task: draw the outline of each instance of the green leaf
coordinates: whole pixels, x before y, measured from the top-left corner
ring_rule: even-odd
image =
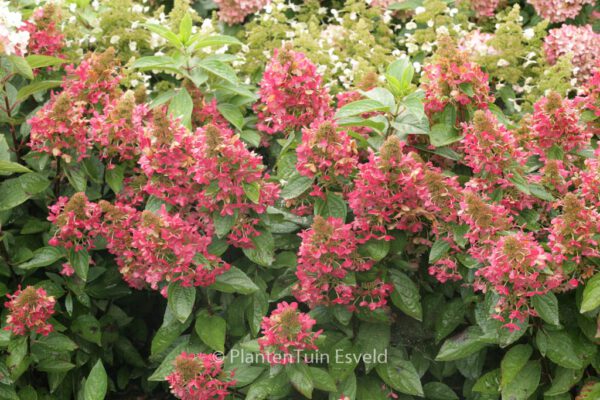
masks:
[[[189,12],[184,15],[184,16],[181,20],[179,26],[179,36],[181,40],[183,43],[187,43],[190,39],[192,32],[192,25],[193,25],[191,16]]]
[[[302,363],[294,363],[286,365],[285,369],[286,373],[289,378],[292,385],[296,390],[306,397],[310,399],[312,398],[312,394],[314,387],[311,374],[309,369],[307,365]]]
[[[379,261],[386,257],[389,252],[390,248],[390,242],[386,240],[380,239],[371,239],[364,244],[360,246],[359,251],[362,254],[376,261]]]
[[[461,140],[463,138],[458,133],[455,128],[446,124],[440,123],[432,126],[429,134],[430,140],[432,145],[438,147],[446,146]]]
[[[64,253],[60,248],[49,246],[45,246],[35,250],[34,255],[31,259],[24,263],[17,266],[21,269],[27,270],[34,269],[47,266],[52,264],[60,259],[64,257]]]
[[[367,322],[362,322],[359,329],[356,339],[355,348],[358,354],[370,354],[376,356],[371,359],[363,358],[363,362],[368,373],[379,362],[377,355],[386,354],[389,345],[391,332],[390,331],[390,326],[386,324],[373,323]]]
[[[196,296],[196,291],[195,287],[183,287],[180,282],[170,282],[168,289],[168,307],[176,318],[178,320],[182,323],[186,321],[192,312]]]
[[[406,314],[422,322],[422,309],[419,290],[415,283],[405,274],[396,270],[390,270],[390,279],[394,287],[391,297],[393,304]]]
[[[28,56],[24,58],[32,69],[47,67],[51,66],[60,65],[69,61],[62,58],[44,55],[33,54]]]
[[[221,292],[230,293],[251,294],[255,292],[259,289],[256,285],[245,273],[235,266],[231,266],[229,270],[218,276],[217,275],[216,282],[210,287]]]
[[[109,169],[107,168],[105,172],[105,180],[106,182],[116,195],[122,190],[123,186],[125,167],[122,165],[115,165],[114,167]]]
[[[378,101],[370,99],[365,99],[363,100],[359,100],[345,105],[338,110],[335,115],[337,119],[349,117],[359,115],[365,113],[379,111],[390,111],[388,106],[383,104]]]
[[[236,215],[221,215],[220,211],[216,210],[212,215],[212,217],[217,237],[222,238],[229,233],[231,229],[234,225],[236,220]]]
[[[267,230],[260,230],[260,235],[252,238],[253,248],[243,248],[243,252],[250,260],[259,265],[268,267],[273,263],[274,259],[275,244],[271,232]]]
[[[232,67],[222,62],[217,60],[205,59],[198,63],[198,66],[204,70],[224,80],[233,84],[237,84],[237,77],[235,72]]]
[[[194,49],[212,46],[238,45],[243,45],[240,41],[234,37],[225,35],[211,35],[206,37],[202,37],[201,34],[196,34],[192,39]]]
[[[100,324],[98,320],[89,314],[83,314],[74,320],[71,326],[71,330],[75,333],[83,338],[88,341],[96,344],[100,346],[101,342],[102,333]]]
[[[497,397],[499,391],[500,381],[500,369],[495,369],[484,374],[477,380],[473,386],[472,391],[478,393],[494,395]]]
[[[376,87],[366,92],[361,92],[364,96],[381,104],[388,107],[389,110],[393,110],[396,105],[394,96],[388,89]]]
[[[149,70],[154,69],[160,69],[163,67],[167,66],[171,68],[174,68],[176,64],[174,59],[168,56],[147,56],[136,59],[131,66],[132,68],[137,69]]]
[[[298,197],[311,188],[313,182],[313,178],[311,178],[297,174],[294,174],[289,180],[283,187],[281,191],[281,196],[284,200],[288,200],[293,199]]]
[[[90,258],[89,253],[84,249],[81,250],[76,252],[77,251],[70,250],[68,253],[68,259],[75,272],[84,282],[87,281],[88,273],[89,272]]]
[[[558,301],[556,297],[553,292],[549,292],[543,295],[537,295],[532,297],[532,302],[535,310],[544,321],[553,325],[560,325],[559,316],[559,308]]]
[[[539,330],[536,339],[536,343],[544,343],[546,348],[539,350],[548,358],[555,363],[565,368],[578,369],[584,368],[585,366],[584,360],[578,354],[575,343],[569,334],[565,331],[549,331]]]
[[[315,214],[321,216],[325,218],[331,217],[340,218],[343,220],[345,220],[347,213],[347,207],[343,197],[333,192],[327,192],[325,200],[318,198],[315,203]]]
[[[310,374],[315,388],[322,391],[333,392],[337,390],[336,384],[334,380],[327,371],[321,368],[309,367]]]
[[[376,370],[378,374],[384,382],[395,390],[407,394],[423,397],[424,393],[420,378],[420,377],[413,364],[409,361],[397,358],[395,358],[386,363],[377,365]]]
[[[526,344],[521,344],[512,347],[504,356],[501,362],[501,387],[505,387],[512,382],[519,376],[520,371],[526,366],[533,352],[532,347]]]
[[[443,344],[436,357],[436,361],[452,361],[461,359],[481,350],[487,345],[482,339],[483,333],[479,327],[471,326],[464,331],[446,340]]]
[[[212,349],[219,352],[224,352],[226,348],[224,348],[226,332],[226,321],[222,318],[215,315],[211,315],[205,310],[204,310],[196,316],[195,331],[203,342]]]
[[[13,173],[25,173],[32,172],[30,169],[20,164],[14,162],[2,160],[0,160],[0,175],[9,175]]]
[[[439,342],[455,330],[464,320],[465,308],[462,298],[457,298],[446,304],[441,312],[437,316],[435,323],[435,338],[436,342]]]
[[[450,248],[450,245],[448,241],[441,238],[434,242],[430,251],[429,258],[429,263],[432,264],[436,262],[445,256]]]
[[[25,58],[16,55],[12,55],[7,57],[11,63],[13,67],[14,72],[30,80],[34,79],[33,70],[27,62]]]
[[[107,375],[101,360],[98,360],[92,369],[85,383],[84,389],[84,393],[83,400],[104,400],[107,393],[108,387],[108,380]]]
[[[390,64],[387,70],[387,74],[394,77],[398,82],[400,86],[400,91],[406,91],[409,87],[412,81],[414,74],[414,68],[409,58],[404,57],[397,60]]]
[[[258,204],[260,199],[260,187],[258,183],[259,182],[253,182],[252,184],[244,183],[242,184],[244,192],[247,198],[251,201],[256,204]]]
[[[160,25],[152,24],[143,24],[147,29],[159,35],[165,39],[172,44],[175,48],[182,48],[183,44],[179,37],[173,32],[167,28]]]
[[[426,399],[431,400],[459,400],[458,395],[447,385],[441,382],[431,382],[424,385],[423,389]]]
[[[232,104],[222,103],[217,106],[219,111],[227,121],[231,123],[234,127],[241,131],[244,125],[244,117],[239,107]]]
[[[50,373],[54,372],[55,373],[66,372],[76,367],[74,364],[63,360],[48,359],[40,361],[36,367],[37,370]]]
[[[554,396],[566,393],[575,385],[580,382],[584,371],[581,369],[570,369],[559,367],[556,370],[553,378],[551,387],[543,394],[546,396]]]
[[[193,102],[191,97],[189,93],[185,88],[181,88],[177,93],[171,100],[169,104],[169,112],[173,117],[177,118],[181,118],[182,124],[191,129],[191,117],[193,110]]]
[[[584,288],[580,311],[583,313],[591,311],[595,309],[600,306],[600,273],[595,275],[587,281]]]
[[[502,391],[502,400],[527,400],[536,391],[540,381],[541,375],[541,366],[539,361],[531,361],[526,364],[526,366],[520,371],[518,379],[514,379],[511,383],[504,387]]]

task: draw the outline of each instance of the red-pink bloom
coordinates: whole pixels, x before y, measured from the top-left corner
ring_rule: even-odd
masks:
[[[556,23],[566,21],[564,20],[575,18],[580,12],[585,4],[594,4],[594,0],[527,0],[534,7],[536,11],[542,18],[547,19],[551,22]]]
[[[483,175],[488,179],[492,176],[503,176],[513,170],[515,166],[523,166],[527,160],[526,153],[520,148],[514,133],[506,129],[489,110],[483,111],[479,110],[475,114],[472,123],[463,124],[464,139],[460,142],[460,148],[465,154],[464,161],[466,165],[473,169],[474,173]]]
[[[374,266],[374,261],[360,254],[357,247],[366,240],[360,237],[360,233],[354,230],[352,224],[345,224],[341,219],[331,217],[327,219],[317,216],[311,228],[301,233],[302,242],[300,246],[297,270],[296,275],[299,281],[294,290],[294,294],[298,300],[307,303],[311,308],[320,305],[343,305],[353,310],[358,306],[373,309],[385,306],[391,287],[378,280],[361,284],[346,281],[348,274],[370,270]]]
[[[596,208],[600,206],[600,150],[596,149],[594,158],[585,159],[585,168],[579,172],[579,177],[580,181],[579,188],[581,192],[581,197],[587,202]]]
[[[577,274],[584,277],[588,277],[592,275],[594,271],[594,267],[586,266],[583,262],[583,257],[600,257],[597,238],[600,233],[600,215],[593,207],[586,207],[585,202],[577,197],[574,193],[569,193],[560,201],[555,205],[562,210],[562,214],[552,219],[549,229],[548,244],[551,250],[554,261],[559,264],[570,263],[581,265],[582,271],[576,271]]]
[[[465,107],[469,105],[479,109],[486,109],[489,103],[493,102],[493,97],[490,93],[488,81],[488,75],[484,73],[478,65],[470,61],[468,53],[459,51],[449,39],[441,37],[439,49],[431,63],[424,66],[421,86],[425,93],[425,109],[429,116],[442,111],[449,103],[458,108]]]
[[[531,122],[531,132],[528,144],[531,152],[545,158],[548,150],[554,146],[557,146],[566,152],[577,151],[587,146],[591,138],[592,134],[584,129],[579,122],[579,112],[574,101],[567,99],[563,99],[557,92],[552,92],[548,96],[543,97],[534,104],[534,111]]]
[[[54,224],[56,231],[53,237],[49,240],[49,244],[53,246],[61,246],[67,249],[72,249],[76,252],[83,250],[88,250],[93,248],[93,241],[99,233],[102,217],[102,211],[98,205],[88,200],[87,196],[83,192],[75,193],[71,198],[65,197],[60,197],[56,203],[49,207],[49,215],[48,220]]]
[[[592,115],[588,119],[588,129],[597,135],[600,134],[600,59],[596,62],[596,67],[592,76],[584,85],[583,90],[583,95],[576,99],[577,104],[586,112]]]
[[[565,24],[558,28],[551,29],[545,39],[544,45],[544,49],[548,62],[552,65],[556,63],[559,58],[566,55],[572,55],[572,63],[576,70],[576,76],[581,83],[586,82],[592,75],[596,64],[600,58],[600,34],[595,33],[591,25],[578,26]]]
[[[305,352],[319,349],[314,343],[323,330],[313,331],[313,328],[316,323],[309,315],[298,310],[298,304],[294,302],[290,304],[286,302],[282,302],[277,304],[277,309],[273,311],[269,317],[264,317],[261,326],[261,331],[263,336],[258,339],[260,350],[270,364],[287,364],[302,361],[299,357]]]
[[[224,400],[230,393],[228,389],[236,383],[233,379],[234,373],[226,373],[223,369],[223,360],[214,354],[206,354],[202,353],[194,354],[184,352],[177,356],[173,363],[174,371],[165,378],[169,383],[172,394],[179,399],[184,400]]]
[[[238,23],[242,23],[247,16],[258,12],[271,2],[271,0],[215,0],[215,2],[219,7],[219,16],[220,20],[225,22],[230,25]]]
[[[391,135],[382,146],[379,155],[371,154],[367,163],[360,165],[354,188],[348,195],[349,205],[355,216],[355,223],[362,231],[376,231],[383,232],[396,229],[417,232],[421,231],[426,220],[434,221],[436,213],[440,212],[440,219],[449,220],[455,217],[452,205],[447,203],[453,198],[458,187],[454,179],[442,177],[434,167],[423,162],[417,154],[404,151],[405,144],[396,137]]]
[[[140,212],[126,205],[120,204],[112,205],[106,202],[100,202],[104,212],[104,224],[101,230],[107,241],[107,248],[114,256],[125,281],[131,286],[138,289],[148,286],[165,294],[168,283],[177,281],[183,286],[208,286],[214,283],[217,276],[228,270],[230,266],[219,258],[209,253],[208,248],[212,240],[213,231],[211,223],[201,216],[188,215],[185,220],[178,214],[168,214],[163,206],[158,212],[145,211]]]
[[[293,131],[309,125],[314,121],[325,119],[333,113],[330,104],[330,97],[327,90],[322,84],[322,77],[317,73],[315,65],[302,53],[285,48],[275,49],[272,58],[266,68],[259,88],[260,101],[255,107],[259,121],[257,125],[258,129],[269,134]]]
[[[489,256],[485,261],[486,266],[476,271],[478,279],[474,285],[475,289],[483,291],[492,290],[501,297],[495,308],[495,317],[502,321],[512,323],[516,321],[523,322],[529,316],[538,316],[530,304],[530,299],[535,296],[543,295],[560,286],[564,278],[560,272],[552,272],[548,263],[551,258],[544,250],[531,233],[518,232],[505,236],[499,236],[492,246]]]
[[[64,92],[59,95],[53,94],[49,102],[29,121],[31,128],[29,145],[33,151],[46,153],[63,159],[69,164],[73,159],[80,160],[88,156],[88,151],[93,146],[89,136],[88,123],[86,116],[86,108],[84,102],[73,102],[68,93]]]
[[[28,45],[28,53],[38,55],[44,55],[58,57],[64,57],[62,53],[64,46],[64,36],[57,27],[57,22],[60,22],[60,9],[52,3],[48,3],[44,7],[38,8],[34,11],[32,18],[24,23],[23,29],[29,33],[30,37]]]
[[[9,312],[5,329],[11,331],[16,335],[25,335],[30,332],[34,332],[46,336],[53,331],[53,325],[48,321],[54,313],[55,300],[53,296],[48,296],[46,291],[42,288],[37,289],[31,285],[22,290],[20,288],[12,294],[8,294],[9,301],[5,302],[5,306]]]
[[[274,204],[279,194],[279,188],[276,183],[270,182],[260,156],[248,150],[238,136],[228,129],[209,125],[200,128],[194,133],[189,132],[179,122],[169,117],[160,110],[154,113],[154,121],[149,124],[140,140],[142,155],[138,163],[148,179],[144,187],[144,191],[174,205],[182,207],[189,207],[202,214],[211,215],[216,212],[222,217],[234,217],[234,231],[230,237],[230,243],[242,247],[251,247],[251,237],[258,236],[258,232],[254,227],[259,221],[256,216],[265,212],[267,207]]]
[[[453,258],[447,257],[439,260],[429,267],[428,270],[429,275],[434,276],[439,282],[444,283],[448,281],[457,281],[462,279],[462,277],[458,271],[458,266],[456,262]]]
[[[144,128],[143,125],[149,114],[148,108],[144,105],[136,105],[135,94],[131,91],[127,91],[121,97],[108,100],[102,112],[94,111],[93,116],[89,122],[91,139],[97,147],[100,158],[119,161],[134,160],[138,158],[140,154],[140,149],[138,145],[138,139],[142,134]]]
[[[298,146],[296,151],[298,159],[297,164],[297,169],[301,175],[309,177],[316,177],[324,187],[336,183],[340,177],[347,178],[353,173],[358,163],[358,154],[356,143],[349,136],[346,131],[342,131],[338,130],[336,124],[330,121],[317,122],[309,128],[304,128],[302,132],[302,143]]]

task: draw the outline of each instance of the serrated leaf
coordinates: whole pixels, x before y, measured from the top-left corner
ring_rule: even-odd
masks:
[[[215,283],[210,287],[212,288],[227,293],[231,293],[250,294],[256,292],[259,288],[245,273],[235,266],[231,266],[229,270],[218,276]]]
[[[13,162],[4,160],[0,160],[0,175],[9,175],[13,173],[25,173],[32,172],[30,169],[20,164]]]
[[[281,196],[284,200],[288,200],[293,199],[298,197],[307,191],[312,185],[314,179],[297,174],[292,176],[289,180],[283,187],[281,191]]]
[[[52,56],[35,54],[31,55],[25,57],[25,59],[29,65],[33,69],[47,67],[51,66],[60,65],[69,61],[62,58]]]
[[[237,77],[235,72],[231,66],[220,61],[216,60],[209,60],[205,59],[198,63],[198,66],[208,72],[224,80],[233,84],[237,84]]]
[[[409,395],[424,396],[424,392],[419,375],[414,366],[410,361],[399,359],[393,359],[386,363],[377,365],[376,370],[381,379],[388,385],[395,390]]]
[[[224,348],[226,329],[226,321],[222,318],[218,316],[209,314],[208,311],[204,310],[196,316],[195,331],[203,342],[212,349],[219,352],[224,352],[225,348]]]
[[[219,111],[227,121],[231,123],[234,127],[241,131],[244,125],[244,117],[239,107],[232,104],[222,103],[217,106]]]
[[[196,291],[195,287],[183,287],[180,282],[173,282],[169,284],[168,291],[168,307],[176,318],[178,320],[182,323],[186,321],[192,312],[196,296]]]
[[[502,400],[526,400],[536,391],[540,381],[541,375],[541,366],[539,361],[529,361],[519,374],[519,379],[516,379],[502,389]]]
[[[520,371],[526,366],[533,352],[532,347],[526,344],[522,344],[514,346],[506,353],[501,362],[501,387],[505,387],[519,376]]]
[[[26,262],[17,266],[21,269],[28,270],[47,266],[52,264],[62,258],[64,254],[62,250],[56,247],[48,246],[44,246],[34,251],[34,255],[31,259]]]
[[[452,361],[464,358],[484,348],[487,344],[482,340],[483,336],[483,333],[479,327],[471,326],[462,332],[446,340],[443,344],[436,357],[436,361]]]
[[[318,198],[315,203],[315,213],[325,218],[332,217],[339,218],[345,220],[347,213],[347,208],[346,203],[343,198],[339,195],[333,192],[327,192],[325,200]]]
[[[537,295],[532,297],[532,302],[535,310],[538,314],[540,318],[549,323],[553,325],[560,325],[559,316],[559,308],[558,301],[556,297],[553,292],[549,292],[543,295]]]
[[[307,365],[302,363],[294,363],[286,365],[285,369],[286,373],[289,378],[292,385],[296,390],[306,397],[310,399],[312,398],[312,394],[314,387],[311,374],[309,369]]]
[[[430,251],[429,258],[429,263],[432,264],[436,262],[445,256],[448,252],[450,248],[450,244],[447,240],[439,239],[434,242]]]
[[[586,283],[584,288],[580,311],[583,313],[588,312],[600,307],[600,274],[596,274],[590,279]]]
[[[253,248],[243,248],[243,252],[250,260],[259,265],[268,267],[273,263],[274,259],[275,244],[271,232],[267,230],[260,230],[260,235],[252,238]]]
[[[337,111],[335,115],[336,119],[339,119],[363,114],[364,113],[379,111],[390,111],[388,106],[383,104],[378,101],[370,99],[366,99],[362,100],[359,100],[345,105],[339,109]]]
[[[104,400],[107,393],[108,387],[108,380],[107,375],[101,360],[98,360],[92,369],[85,383],[83,399],[86,400]]]
[[[422,322],[422,309],[418,287],[416,285],[406,274],[396,270],[390,270],[390,279],[394,287],[391,297],[393,304],[406,314]]]

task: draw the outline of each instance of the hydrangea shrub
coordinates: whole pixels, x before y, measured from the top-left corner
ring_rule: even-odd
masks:
[[[237,1],[219,0],[0,1],[0,295],[6,296],[0,317],[0,399],[145,399],[224,400],[229,399],[430,400],[591,400],[600,399],[600,51],[600,5],[592,1],[284,0]]]

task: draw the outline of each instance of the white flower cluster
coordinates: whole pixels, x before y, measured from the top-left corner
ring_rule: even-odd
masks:
[[[19,29],[23,26],[22,16],[20,13],[11,11],[9,8],[9,2],[2,0],[0,0],[0,54],[11,55],[24,55],[26,52],[29,39],[29,32]]]

